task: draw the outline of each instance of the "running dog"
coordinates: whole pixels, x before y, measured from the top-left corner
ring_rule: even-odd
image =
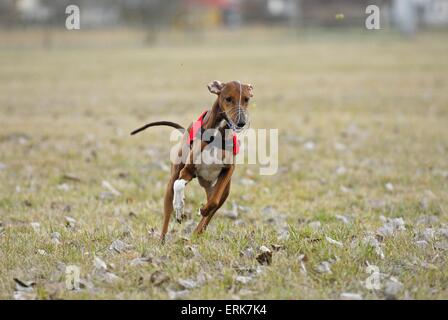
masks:
[[[171,176],[167,185],[164,200],[164,220],[160,239],[164,243],[172,212],[175,211],[176,220],[181,223],[184,213],[184,188],[193,179],[197,177],[200,185],[204,188],[207,196],[207,202],[199,210],[202,217],[193,234],[200,234],[204,232],[217,210],[224,204],[230,192],[231,180],[235,167],[235,157],[239,150],[239,142],[236,134],[242,131],[249,125],[248,108],[249,102],[253,95],[253,86],[249,84],[243,84],[239,81],[233,81],[225,83],[216,80],[208,85],[208,90],[212,93],[218,95],[211,109],[203,112],[196,122],[192,123],[186,131],[180,124],[168,121],[152,122],[132,132],[131,136],[152,126],[170,126],[183,133],[182,141],[176,153],[178,157],[171,165]]]

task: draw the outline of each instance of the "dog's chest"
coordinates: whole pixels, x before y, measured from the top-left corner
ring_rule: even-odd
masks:
[[[217,150],[211,148],[211,150],[203,150],[201,159],[200,163],[196,165],[196,172],[197,176],[209,182],[214,183],[218,177],[222,170],[225,165],[223,164],[222,155],[223,157],[221,150]]]

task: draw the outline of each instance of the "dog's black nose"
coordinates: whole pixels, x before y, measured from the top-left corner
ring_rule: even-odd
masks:
[[[242,120],[238,122],[237,125],[237,126],[241,128],[245,126],[246,125],[246,121]]]

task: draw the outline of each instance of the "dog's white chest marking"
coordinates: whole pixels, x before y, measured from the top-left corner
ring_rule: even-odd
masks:
[[[209,149],[204,149],[201,155],[202,155],[201,159],[201,163],[196,165],[197,175],[203,179],[210,182],[215,183],[224,165],[223,163],[221,150],[216,150],[214,147]]]

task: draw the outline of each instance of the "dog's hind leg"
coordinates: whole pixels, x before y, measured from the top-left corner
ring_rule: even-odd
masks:
[[[165,241],[165,236],[168,230],[171,214],[173,211],[173,189],[174,179],[176,178],[170,178],[170,180],[167,185],[165,194],[164,203],[164,219],[163,226],[161,234],[161,242],[164,243]]]
[[[162,243],[164,242],[166,233],[167,233],[170,220],[173,209],[173,199],[174,195],[173,190],[173,186],[180,173],[182,166],[178,165],[173,165],[171,169],[171,175],[170,179],[167,184],[166,189],[164,200],[164,220],[161,235],[161,239]]]

